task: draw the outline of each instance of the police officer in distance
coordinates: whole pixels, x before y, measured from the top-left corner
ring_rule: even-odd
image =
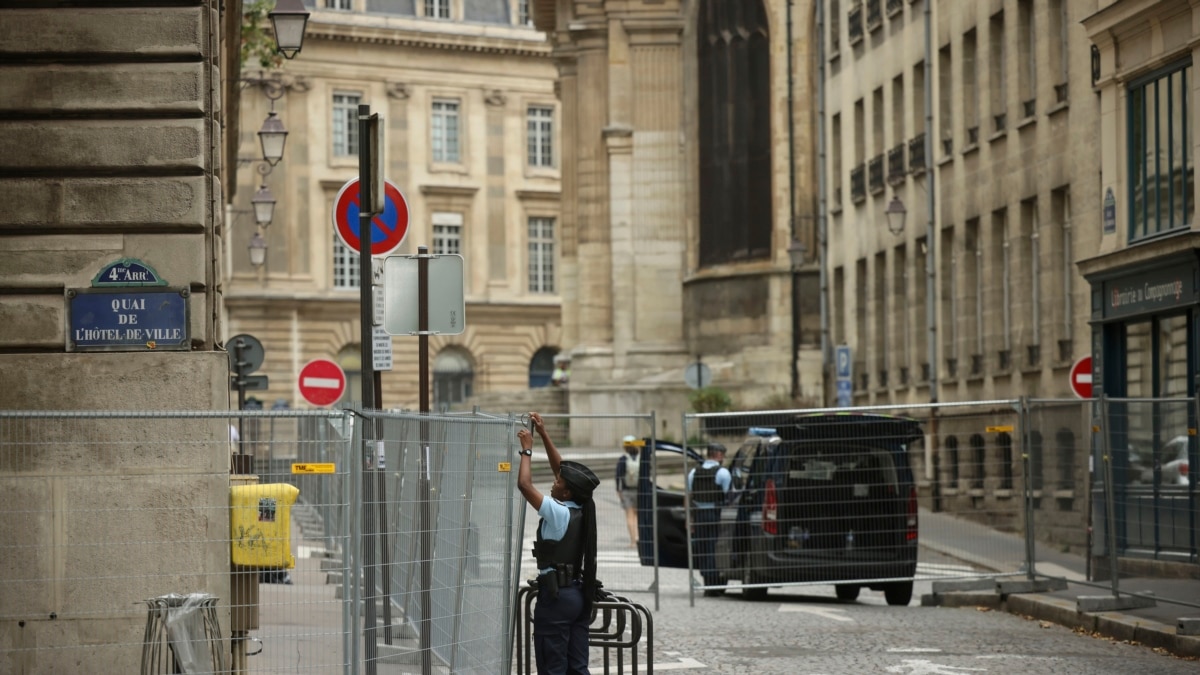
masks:
[[[539,675],[589,675],[588,663],[589,633],[592,603],[596,593],[596,519],[593,492],[600,482],[597,476],[582,463],[563,460],[550,438],[540,414],[530,413],[532,426],[541,438],[555,479],[548,499],[533,485],[531,471],[533,437],[529,429],[521,428],[517,434],[521,447],[517,486],[523,496],[540,516],[533,552],[538,566],[537,597],[534,612],[534,653]]]
[[[687,474],[687,485],[694,530],[693,543],[694,563],[699,568],[705,586],[719,586],[725,583],[717,571],[715,556],[716,541],[719,531],[721,507],[725,506],[733,478],[728,469],[722,466],[726,450],[721,443],[709,443],[706,452],[706,459],[701,466],[693,469]],[[704,596],[720,596],[725,591],[720,588],[709,588],[704,591]]]

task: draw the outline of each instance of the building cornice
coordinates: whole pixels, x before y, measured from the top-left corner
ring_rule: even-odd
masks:
[[[418,20],[386,17],[369,17],[371,24],[351,21],[362,17],[347,15],[341,22],[329,20],[317,13],[309,23],[306,34],[306,41],[319,40],[398,47],[411,47],[422,50],[439,50],[483,54],[510,55],[541,58],[550,56],[551,46],[542,33],[530,33],[528,38],[489,33],[487,28],[453,33],[453,29],[463,25],[441,22],[424,22],[431,24],[428,28],[438,28],[436,32],[417,25]],[[495,32],[519,30],[504,28]]]

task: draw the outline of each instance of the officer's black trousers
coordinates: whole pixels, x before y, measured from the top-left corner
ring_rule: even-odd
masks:
[[[538,596],[534,609],[534,653],[539,675],[589,675],[588,658],[590,616],[585,616],[583,612],[582,585],[578,581],[559,589],[557,599],[553,598],[549,588],[544,584],[539,587]]]

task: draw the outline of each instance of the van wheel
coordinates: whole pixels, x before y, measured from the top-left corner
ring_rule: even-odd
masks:
[[[842,601],[853,601],[857,599],[860,593],[861,587],[857,585],[843,584],[839,584],[835,586],[837,598]]]
[[[742,594],[744,599],[754,601],[761,601],[766,599],[768,590],[767,587],[744,588],[742,588]],[[747,584],[760,583],[754,573],[748,568],[743,570],[742,579],[742,583]]]
[[[886,601],[888,605],[897,606],[907,606],[911,600],[913,588],[913,581],[909,580],[910,581],[890,583],[884,586],[884,592]]]

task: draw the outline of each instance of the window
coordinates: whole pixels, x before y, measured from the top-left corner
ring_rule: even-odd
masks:
[[[448,410],[452,404],[459,403],[473,395],[473,370],[469,356],[465,351],[457,347],[447,347],[436,355],[433,365],[433,397],[435,409],[440,412]]]
[[[360,255],[345,245],[335,233],[333,237],[333,288],[338,289],[358,289],[360,285]]]
[[[443,19],[450,19],[450,0],[424,0],[424,16],[428,18]]]
[[[1036,54],[1037,36],[1035,32],[1036,24],[1034,17],[1033,0],[1018,0],[1018,42],[1017,55],[1020,60],[1019,79],[1020,97],[1022,108],[1021,118],[1034,116],[1036,110],[1036,73],[1037,69]]]
[[[1189,136],[1191,111],[1189,97],[1191,82],[1191,65],[1190,61],[1172,66],[1130,86],[1128,101],[1128,126],[1130,210],[1129,239],[1135,240],[1186,227],[1192,222],[1194,214],[1194,161],[1191,157],[1193,140]]]
[[[772,210],[771,60],[767,14],[762,0],[707,0],[700,5],[697,24],[699,160],[699,261],[702,266],[770,257],[773,215]]]
[[[324,0],[324,5],[326,9],[342,10],[347,11],[352,10],[352,0]]]
[[[533,20],[531,12],[531,0],[518,0],[518,10],[517,14],[518,18],[518,25],[533,26]]]
[[[461,254],[461,239],[463,220],[462,214],[456,213],[434,212],[432,216],[432,225],[433,233],[432,252],[437,255],[452,254]]]
[[[555,293],[555,281],[554,277],[555,265],[554,219],[545,217],[530,217],[528,224],[528,241],[529,259],[528,263],[529,277],[529,293]]]
[[[527,112],[527,130],[528,162],[529,166],[538,167],[553,167],[553,108],[545,106],[529,106]]]
[[[995,132],[1002,132],[1006,127],[1007,98],[1006,93],[1006,52],[1004,14],[1002,11],[991,17],[989,24],[990,56],[990,73],[991,111],[993,118]]]
[[[433,101],[432,108],[432,140],[433,161],[445,163],[460,163],[459,122],[459,102],[455,100],[438,99]]]
[[[560,350],[552,347],[542,347],[532,356],[529,366],[529,389],[550,386],[554,369],[554,358]]]
[[[1049,34],[1052,38],[1049,42],[1050,71],[1055,78],[1055,87],[1056,101],[1061,104],[1067,101],[1067,90],[1069,59],[1068,37],[1070,21],[1068,16],[1066,0],[1050,0],[1050,7],[1047,13],[1050,25]]]
[[[346,93],[333,93],[333,102],[332,134],[333,144],[333,155],[338,157],[351,156],[358,156],[358,108],[362,98],[360,94]]]
[[[964,34],[963,43],[963,78],[963,116],[968,138],[965,143],[969,145],[978,142],[979,124],[978,52],[977,32],[973,29]],[[969,140],[973,136],[975,140]]]

